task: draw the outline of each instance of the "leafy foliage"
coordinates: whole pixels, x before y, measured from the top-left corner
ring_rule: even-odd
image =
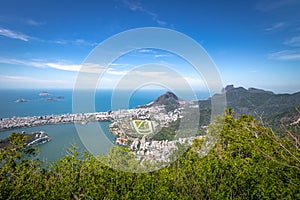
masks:
[[[175,121],[170,123],[168,126],[169,127],[162,127],[162,128],[159,132],[154,135],[152,139],[155,140],[160,141],[164,140],[168,140],[170,141],[174,139],[176,135],[176,133],[179,127],[180,123],[180,119],[179,119]]]
[[[235,117],[239,117],[245,114],[255,116],[257,119],[261,116],[264,121],[274,130],[278,133],[282,133],[281,123],[286,125],[295,121],[300,117],[300,115],[297,109],[300,110],[300,92],[292,94],[274,94],[273,92],[252,88],[247,89],[240,87],[236,88],[232,85],[226,87],[223,91],[226,95],[227,104],[228,108],[233,108],[235,111]],[[200,125],[208,125],[210,121],[211,99],[207,100],[199,100],[200,118]],[[216,94],[211,98],[217,98],[221,94]]]
[[[70,154],[56,162],[43,167],[40,161],[33,159],[29,159],[24,144],[24,138],[17,134],[13,134],[10,138],[12,145],[0,151],[0,199],[300,199],[300,179],[299,144],[287,137],[281,138],[277,137],[272,130],[262,126],[252,117],[244,115],[238,119],[234,118],[232,112],[227,112],[224,116],[218,117],[209,127],[209,133],[207,137],[215,138],[216,141],[212,149],[207,149],[208,155],[203,155],[203,146],[206,140],[195,140],[193,146],[178,159],[167,167],[160,170],[148,173],[133,173],[116,170],[106,166],[104,161],[108,161],[117,156],[124,153],[125,149],[114,148],[107,156],[95,157],[89,154],[79,155],[75,147],[70,148]],[[133,166],[137,163],[131,154],[125,154],[124,158],[118,162],[126,162]]]

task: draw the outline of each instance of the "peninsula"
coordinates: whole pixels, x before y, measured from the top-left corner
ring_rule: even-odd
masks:
[[[0,119],[0,130],[3,131],[19,128],[38,126],[51,124],[74,123],[86,124],[86,123],[99,121],[100,122],[107,121],[111,122],[109,128],[111,133],[117,136],[115,143],[126,147],[136,154],[140,160],[168,161],[173,151],[177,149],[177,143],[182,144],[187,143],[192,144],[195,135],[188,133],[183,135],[178,132],[180,120],[188,113],[198,107],[198,102],[180,100],[176,95],[170,92],[167,92],[156,99],[151,103],[137,108],[122,110],[104,112],[86,113],[69,114],[38,116],[4,118]],[[197,136],[201,138],[203,136]]]
[[[117,136],[115,143],[126,147],[136,154],[142,160],[147,160],[168,161],[170,155],[177,148],[177,144],[191,144],[195,138],[202,138],[207,132],[206,128],[209,123],[211,114],[211,99],[195,101],[186,101],[179,99],[173,92],[168,92],[155,99],[152,103],[132,109],[103,112],[85,113],[38,116],[24,117],[0,118],[0,131],[4,131],[19,128],[36,126],[40,126],[48,124],[75,123],[85,124],[89,122],[106,121],[112,122],[109,126],[110,132]],[[255,113],[264,112],[264,118],[275,128],[280,122],[289,125],[299,124],[300,114],[296,111],[300,108],[299,93],[291,94],[275,94],[271,92],[253,88],[245,89],[241,87],[237,88],[231,85],[224,88],[221,93],[226,94],[228,107],[233,108],[237,117],[243,114],[249,114],[254,115]],[[195,130],[191,131],[194,126],[188,122],[195,122],[195,120],[199,120],[199,130],[195,134]],[[185,126],[179,134],[178,129],[183,119]],[[221,94],[215,94],[212,98],[217,97]],[[194,117],[202,113],[198,119]],[[273,112],[275,108],[277,112]]]

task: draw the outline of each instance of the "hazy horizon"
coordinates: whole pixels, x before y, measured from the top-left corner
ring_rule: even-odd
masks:
[[[299,78],[300,68],[300,17],[299,12],[300,2],[296,0],[282,1],[257,0],[253,1],[207,1],[201,2],[192,0],[186,1],[159,1],[129,0],[78,2],[69,1],[57,2],[51,1],[43,2],[32,0],[26,2],[14,0],[2,2],[0,10],[0,88],[32,88],[45,89],[50,88],[73,89],[82,64],[86,61],[88,55],[102,42],[115,35],[131,29],[147,27],[157,27],[170,29],[184,34],[202,46],[216,65],[224,86],[232,84],[246,88],[254,87],[279,93],[294,93],[300,90]],[[176,71],[190,84],[193,89],[205,90],[206,79],[197,74],[190,63],[174,53],[161,49],[147,47],[127,53],[117,59],[106,68],[101,88],[113,88],[120,79],[138,66],[151,63],[157,63],[168,67]],[[150,75],[157,80],[166,80],[178,87],[182,84],[167,73],[155,70]],[[141,78],[149,76],[148,72],[135,71]],[[107,65],[101,63],[91,63],[98,70]]]

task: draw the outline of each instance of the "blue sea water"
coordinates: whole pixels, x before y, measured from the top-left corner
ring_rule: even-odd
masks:
[[[72,108],[73,90],[45,90],[50,95],[46,96],[39,96],[42,90],[30,89],[21,89],[19,90],[0,90],[1,97],[0,100],[0,118],[33,116],[39,116],[55,114],[60,114],[73,113]],[[24,131],[28,133],[39,131],[44,131],[53,138],[50,142],[40,145],[39,148],[41,150],[40,157],[43,160],[54,161],[66,155],[67,149],[75,144],[81,152],[86,150],[78,134],[74,124],[60,124],[58,125],[49,125],[34,127],[17,129],[8,131],[0,132],[0,139],[6,138],[11,132],[19,132]],[[130,99],[125,103],[119,105],[124,105],[124,107],[118,107],[118,109],[125,109],[132,108],[152,102],[156,98],[166,92],[165,90],[137,90],[131,94]],[[109,90],[95,91],[95,106],[94,104],[95,111],[107,111],[112,109],[112,97],[113,91]],[[115,136],[110,133],[108,128],[109,122],[94,122],[99,124],[104,132],[104,134],[96,132],[93,134],[103,134],[100,136],[104,141],[107,140],[114,141]],[[197,99],[205,99],[209,96],[208,92],[200,92],[195,93],[197,94]],[[118,98],[114,101],[124,101],[122,94],[128,94],[129,91],[120,91]],[[14,102],[18,99],[24,99],[29,100],[26,102]],[[108,152],[107,147],[99,153],[104,153]],[[102,146],[101,141],[99,141],[99,145]]]

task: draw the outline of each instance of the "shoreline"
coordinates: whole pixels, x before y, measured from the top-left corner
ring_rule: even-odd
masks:
[[[169,161],[170,157],[175,150],[178,149],[177,144],[182,144],[186,143],[190,146],[195,138],[202,139],[203,136],[192,135],[188,134],[186,135],[182,132],[176,132],[176,134],[173,138],[169,140],[165,138],[157,139],[152,138],[158,134],[162,128],[167,128],[172,123],[174,123],[184,117],[187,112],[194,109],[197,104],[193,102],[182,101],[178,107],[171,111],[166,111],[165,105],[161,105],[149,106],[123,110],[102,112],[86,113],[68,114],[39,116],[3,118],[0,119],[0,130],[5,131],[20,128],[26,128],[46,125],[75,124],[77,123],[84,124],[91,122],[110,122],[109,129],[110,133],[116,137],[113,143],[117,145],[121,145],[126,147],[135,154],[140,161],[147,160],[152,161],[165,162]],[[180,137],[181,135],[185,137]]]
[[[49,142],[52,138],[47,134],[43,131],[39,131],[37,132],[33,132],[28,134],[24,133],[19,133],[21,134],[28,137],[25,142],[25,146],[28,147],[32,147]],[[4,139],[0,139],[0,149],[5,147],[11,145],[11,144],[8,137]]]
[[[41,116],[23,117],[1,118],[0,121],[0,132],[11,130],[19,128],[26,128],[46,125],[57,124],[82,123],[82,124],[90,122],[98,121],[100,122],[111,121],[115,118],[114,117],[111,112],[97,112],[93,113],[89,113],[73,114],[49,115]]]

